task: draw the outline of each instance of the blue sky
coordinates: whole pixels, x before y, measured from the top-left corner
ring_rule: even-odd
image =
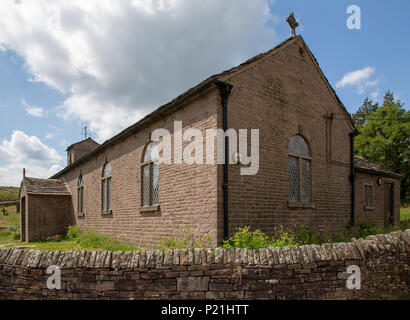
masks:
[[[408,60],[410,49],[408,20],[410,13],[410,2],[399,0],[388,1],[302,0],[224,0],[133,0],[120,2],[111,0],[69,1],[57,0],[33,1],[21,0],[19,4],[11,0],[1,0],[0,10],[0,185],[19,185],[22,167],[27,167],[29,175],[46,177],[65,166],[65,150],[68,145],[82,139],[81,128],[86,124],[92,137],[101,142],[208,76],[238,64],[258,53],[266,51],[290,36],[289,27],[284,20],[292,10],[300,23],[297,32],[302,35],[319,62],[321,67],[350,113],[354,113],[368,95],[379,101],[388,88],[403,102],[410,102],[408,75],[410,71]],[[361,8],[361,30],[349,30],[345,24],[349,16],[346,11],[351,4]]]

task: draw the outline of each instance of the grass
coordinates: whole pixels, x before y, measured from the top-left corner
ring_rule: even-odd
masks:
[[[111,237],[107,235],[99,233],[92,229],[84,229],[77,226],[69,226],[66,239],[70,241],[74,241],[79,249],[107,250],[108,251],[133,251],[140,250],[131,244],[130,244],[124,239],[119,240]]]
[[[9,207],[5,207],[9,215],[5,216],[4,216],[0,210],[0,226],[9,226],[13,227],[17,231],[19,228],[20,219],[20,215],[16,212],[16,208],[15,206],[11,206]],[[0,246],[3,245],[13,243],[17,243],[20,241],[14,240],[15,232],[16,231],[8,230],[0,230]],[[0,209],[1,210],[2,206]]]
[[[3,246],[12,247],[27,246],[28,249],[70,251],[85,250],[102,251],[100,250],[115,251],[135,251],[140,249],[130,244],[124,239],[115,239],[107,235],[99,233],[94,230],[88,229],[81,229],[78,227],[70,227],[68,235],[64,237],[59,236],[48,241],[35,242],[27,244],[15,239],[16,233],[12,230],[0,230],[0,248]],[[277,246],[290,246],[308,243],[341,242],[350,241],[352,234],[348,232],[342,235],[330,234],[319,234],[307,229],[299,229],[296,234],[283,233],[273,242],[263,234],[256,233],[249,230],[242,230],[242,234],[238,234],[223,245],[223,247],[262,247],[267,244]],[[193,237],[188,232],[180,239],[176,237],[160,239],[160,245],[157,249],[167,249],[195,247],[208,247],[211,241],[206,237],[198,242],[193,240]],[[16,206],[11,206],[6,208],[9,212],[9,216],[3,216],[0,211],[0,226],[14,226],[18,231],[20,215],[16,211]],[[398,230],[397,227],[386,230],[370,224],[365,224],[361,229],[364,237],[369,234],[383,233]],[[410,208],[401,208],[400,216],[401,220],[400,230],[410,229]]]
[[[8,216],[4,216],[1,210],[4,207],[0,207],[0,226],[19,226],[20,222],[20,216],[16,211],[16,206],[8,206],[10,207],[5,207],[8,213]]]
[[[80,250],[97,251],[137,251],[139,249],[132,245],[127,243],[123,240],[118,240],[104,234],[102,234],[90,229],[81,229],[76,226],[68,228],[70,230],[74,230],[78,231],[74,235],[69,231],[67,237],[57,236],[54,238],[47,241],[24,243],[18,240],[14,240],[14,236],[15,232],[8,230],[0,230],[0,249],[2,245],[7,245],[7,247],[24,247],[24,249],[32,249],[48,251],[53,251],[57,250],[62,251],[76,251]]]
[[[6,187],[0,186],[0,201],[9,201],[18,200],[19,190],[19,188],[13,187]]]
[[[88,250],[99,251],[103,250],[112,251],[129,251],[137,250],[139,249],[121,239],[117,240],[107,235],[101,234],[93,230],[81,230],[77,235],[77,237],[57,237],[48,241],[34,242],[28,243],[23,243],[19,240],[15,240],[16,232],[12,230],[0,230],[0,248],[5,245],[8,247],[15,247],[24,246],[29,249],[48,250],[52,251],[55,250],[65,251]],[[0,210],[0,226],[11,226],[15,228],[15,230],[19,230],[20,216],[16,211],[16,206],[10,206],[5,208],[8,212],[8,216],[4,216]]]
[[[403,221],[410,221],[410,207],[406,208],[401,208],[400,213],[400,220]]]
[[[7,247],[23,247],[23,249],[31,249],[47,251],[77,251],[81,250],[94,251],[138,251],[139,249],[130,245],[119,242],[114,240],[110,240],[98,243],[94,242],[96,238],[87,243],[80,243],[76,240],[72,240],[65,238],[60,238],[60,241],[53,240],[37,242],[23,243],[21,241],[13,240],[13,236],[11,231],[0,231],[0,246],[7,244]],[[105,239],[106,235],[100,235]]]

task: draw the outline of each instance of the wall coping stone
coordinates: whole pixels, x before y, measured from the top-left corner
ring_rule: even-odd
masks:
[[[361,260],[378,257],[385,254],[393,255],[399,253],[410,253],[410,229],[405,231],[396,231],[389,234],[369,236],[365,239],[354,239],[349,243],[337,243],[318,245],[305,245],[298,247],[278,247],[264,248],[255,250],[239,248],[234,249],[214,248],[179,249],[162,251],[131,251],[127,252],[121,251],[114,252],[104,251],[47,251],[6,248],[0,249],[0,265],[15,266],[20,266],[24,268],[45,268],[51,265],[56,265],[63,269],[112,269],[116,270],[133,269],[154,269],[163,267],[212,265],[243,266],[278,266],[307,265],[319,262],[354,260]]]

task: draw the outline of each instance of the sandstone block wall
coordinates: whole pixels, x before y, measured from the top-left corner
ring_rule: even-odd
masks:
[[[365,221],[374,221],[383,227],[385,223],[384,219],[385,213],[385,183],[394,183],[394,224],[397,225],[400,223],[400,180],[387,177],[370,174],[358,171],[356,185],[356,222]],[[365,188],[366,184],[372,186],[373,192],[373,207],[370,209],[366,208],[366,195]],[[383,179],[380,186],[377,182],[378,178]]]
[[[94,229],[100,232],[119,237],[126,238],[137,246],[149,249],[157,246],[159,238],[170,237],[174,235],[181,235],[187,227],[197,239],[211,235],[214,247],[221,239],[217,239],[217,165],[178,165],[160,164],[159,169],[159,208],[155,211],[143,211],[141,204],[141,167],[144,149],[150,140],[151,134],[155,129],[165,129],[170,131],[173,149],[174,147],[174,121],[182,121],[184,132],[189,129],[199,129],[205,138],[207,129],[217,128],[216,109],[221,108],[218,90],[213,89],[205,92],[186,107],[182,107],[170,114],[165,115],[159,120],[97,154],[74,168],[60,177],[66,180],[72,193],[72,204],[75,216],[75,223],[81,227]],[[112,169],[112,214],[107,214],[102,211],[101,179],[103,167],[108,160]],[[84,183],[84,215],[79,215],[77,211],[78,206],[77,183],[80,173],[83,177]],[[184,140],[183,147],[185,148],[189,142]],[[172,153],[172,163],[174,163],[174,153]]]
[[[230,233],[234,233],[236,228],[248,225],[268,233],[272,231],[274,226],[301,224],[319,229],[324,226],[340,231],[349,223],[351,211],[350,154],[349,133],[355,130],[343,117],[342,109],[317,68],[302,39],[298,37],[295,40],[285,45],[274,54],[234,76],[223,79],[234,85],[229,102],[228,127],[237,129],[250,128],[259,129],[260,165],[258,174],[254,176],[241,176],[238,166],[229,166],[229,221]],[[311,169],[312,175],[312,202],[309,206],[289,207],[288,202],[289,197],[288,154],[290,139],[297,134],[303,136],[309,145],[312,157]],[[332,113],[339,119],[331,121],[324,118]]]
[[[68,252],[45,252],[33,250],[4,249],[0,250],[0,299],[214,299],[363,299],[410,298],[409,290],[410,280],[410,229],[405,232],[396,232],[386,235],[371,236],[365,239],[354,240],[350,243],[326,244],[321,246],[309,245],[292,248],[269,248],[256,250],[240,249],[198,249],[133,252],[88,252],[84,251]],[[361,290],[349,290],[346,285],[346,280],[350,275],[346,270],[351,264],[361,268]],[[49,276],[47,269],[51,264],[61,267],[61,289],[49,290],[46,283]]]
[[[40,195],[30,194],[26,196],[29,215],[26,215],[27,235],[26,239],[30,242],[36,241],[40,241],[52,236],[65,234],[69,226],[75,223],[71,200],[71,196],[61,195]]]

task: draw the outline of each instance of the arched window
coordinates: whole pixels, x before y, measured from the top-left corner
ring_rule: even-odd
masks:
[[[298,203],[312,203],[311,180],[311,167],[312,159],[308,144],[302,136],[297,135],[292,138],[289,147],[289,156],[288,161],[289,167],[288,171],[289,177],[289,202]]]
[[[81,174],[78,179],[78,185],[77,183],[78,189],[78,214],[83,214],[84,212],[84,182],[83,177]]]
[[[144,153],[142,161],[141,170],[141,192],[142,206],[145,207],[155,206],[159,204],[159,196],[158,187],[159,181],[158,154],[158,150],[156,145],[153,141],[147,145]]]
[[[111,165],[107,162],[104,167],[103,169],[102,180],[102,211],[105,212],[109,212],[112,210],[111,205],[111,189],[112,191],[111,184],[111,178],[112,172]]]

